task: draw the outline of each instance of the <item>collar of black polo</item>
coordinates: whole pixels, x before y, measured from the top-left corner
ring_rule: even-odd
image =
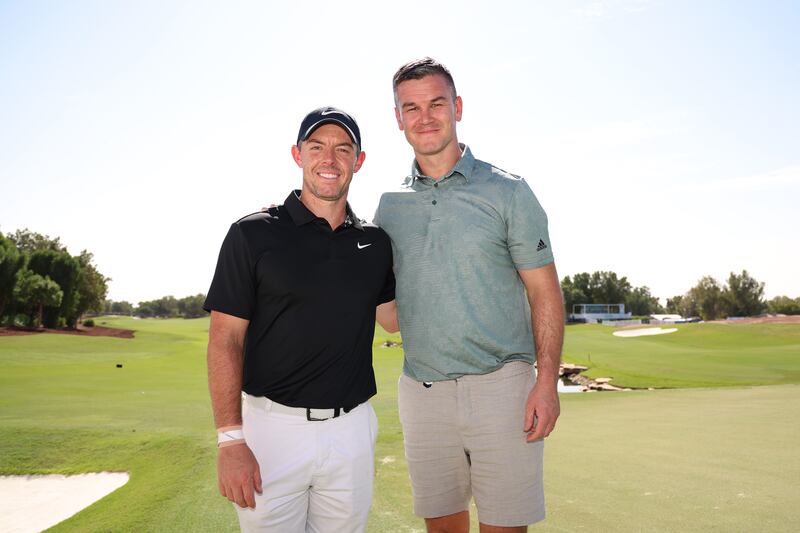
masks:
[[[288,196],[284,204],[292,219],[297,226],[305,225],[319,218],[304,205],[300,200],[301,190],[293,190]],[[346,216],[345,223],[350,222],[354,228],[364,231],[361,222],[351,209],[349,202],[346,205]]]

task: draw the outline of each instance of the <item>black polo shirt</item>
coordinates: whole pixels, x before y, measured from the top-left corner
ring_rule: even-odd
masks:
[[[320,408],[351,407],[367,400],[376,393],[372,356],[376,306],[394,299],[395,280],[393,275],[391,243],[386,233],[376,226],[359,223],[348,206],[346,222],[333,231],[325,219],[317,217],[299,201],[299,191],[293,191],[282,206],[246,216],[232,225],[222,245],[215,273],[204,307],[208,311],[214,310],[249,320],[244,352],[243,390],[251,395],[264,396],[288,406]]]

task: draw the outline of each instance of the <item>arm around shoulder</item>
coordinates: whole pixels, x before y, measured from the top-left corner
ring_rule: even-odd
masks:
[[[391,300],[391,301],[381,304],[376,307],[376,320],[384,330],[385,330],[389,333],[394,333],[399,331],[399,323],[397,313],[396,300]]]

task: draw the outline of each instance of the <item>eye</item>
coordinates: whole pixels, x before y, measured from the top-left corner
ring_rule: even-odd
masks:
[[[340,147],[336,149],[338,150],[337,151],[344,154],[349,154],[351,153],[351,149],[348,147]]]

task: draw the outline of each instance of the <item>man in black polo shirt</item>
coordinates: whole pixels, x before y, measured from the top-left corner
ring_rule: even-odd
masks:
[[[358,221],[346,201],[350,181],[364,162],[359,129],[353,117],[330,106],[312,111],[303,121],[291,156],[303,171],[303,190],[291,192],[283,205],[244,217],[232,225],[224,241],[205,307],[211,314],[208,351],[209,384],[219,444],[218,471],[220,493],[236,504],[242,531],[364,531],[371,502],[377,417],[367,400],[377,392],[371,363],[376,306],[381,320],[394,303],[391,245],[388,236],[378,228]]]

